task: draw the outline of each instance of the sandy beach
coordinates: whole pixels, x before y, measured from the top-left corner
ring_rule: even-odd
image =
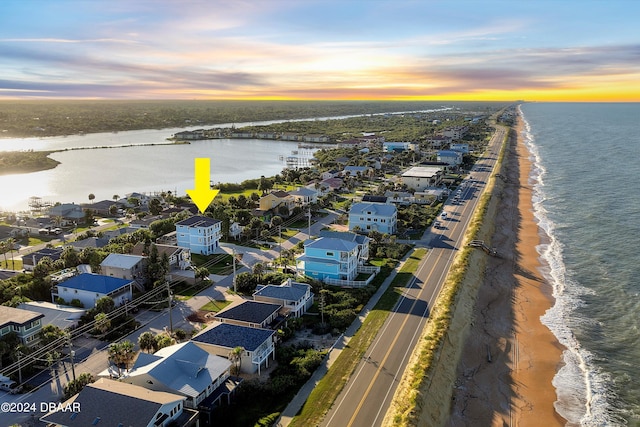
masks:
[[[535,247],[541,243],[540,232],[534,220],[529,177],[531,166],[529,153],[522,140],[522,124],[520,120],[517,129],[517,143],[513,139],[508,146],[503,182],[496,188],[496,194],[500,199],[499,211],[495,218],[495,230],[491,238],[491,244],[501,256],[488,259],[474,310],[473,320],[458,368],[449,426],[563,426],[566,422],[554,409],[556,394],[551,381],[560,366],[562,348],[548,328],[540,322],[540,317],[553,303],[552,290],[540,272],[542,267]]]

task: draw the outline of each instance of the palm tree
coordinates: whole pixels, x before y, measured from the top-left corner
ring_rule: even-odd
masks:
[[[245,350],[244,347],[238,346],[233,349],[229,354],[229,360],[234,364],[233,368],[234,374],[238,374],[240,371],[242,363],[242,356]]]
[[[106,314],[101,312],[97,314],[94,318],[95,322],[95,329],[102,334],[103,334],[110,329],[111,325],[111,321],[107,315]]]
[[[0,241],[0,252],[4,253],[5,267],[8,268],[8,263],[6,254],[8,249],[7,244],[8,243],[4,241]]]
[[[112,197],[113,200],[116,201],[120,199],[120,196],[116,194],[115,193]]]
[[[96,197],[95,194],[91,193],[88,196],[89,201],[92,203],[93,203],[93,201],[95,198]]]
[[[156,337],[152,335],[154,334],[152,332],[146,331],[148,332],[143,332],[138,339],[138,345],[140,346],[140,350],[149,352],[150,351],[155,347],[156,343]]]
[[[258,282],[260,282],[263,274],[265,270],[265,268],[263,264],[258,262],[252,266],[252,274],[256,275],[258,279]]]

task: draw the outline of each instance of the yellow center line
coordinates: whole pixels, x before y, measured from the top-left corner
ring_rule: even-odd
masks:
[[[378,366],[376,373],[372,379],[367,389],[354,412],[347,426],[352,426],[355,419],[366,399],[379,375],[381,372],[384,365],[394,348],[396,342],[402,333],[406,324],[410,318],[410,314],[419,300],[417,296],[412,305],[401,326],[395,336],[393,341],[383,359]],[[430,272],[424,282],[421,292],[426,288],[425,284],[428,282],[435,268],[436,264],[434,261]]]

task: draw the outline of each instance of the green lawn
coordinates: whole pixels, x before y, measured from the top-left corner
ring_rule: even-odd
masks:
[[[223,300],[224,301],[214,300],[209,302],[200,308],[200,310],[211,312],[219,312],[230,304],[231,304],[231,301]]]

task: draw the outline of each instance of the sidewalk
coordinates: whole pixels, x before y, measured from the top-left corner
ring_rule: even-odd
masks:
[[[276,427],[283,427],[287,426],[300,410],[315,387],[324,376],[333,363],[339,356],[342,350],[359,329],[364,321],[369,312],[373,309],[381,297],[387,289],[408,257],[413,253],[413,248],[403,258],[382,284],[362,310],[358,316],[346,331],[340,335],[323,360],[323,362],[316,370],[311,377],[301,388],[282,413]]]

